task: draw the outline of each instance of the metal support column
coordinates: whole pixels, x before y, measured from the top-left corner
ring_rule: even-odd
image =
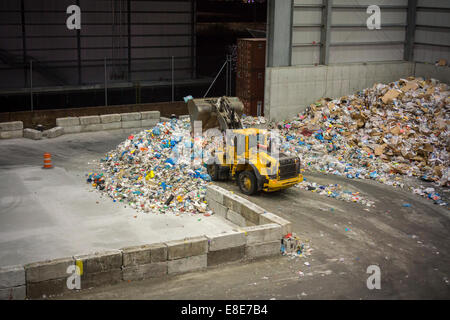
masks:
[[[171,79],[172,95],[172,101],[173,103],[175,99],[174,97],[175,93],[174,86],[174,56],[172,56],[171,59]]]
[[[30,102],[31,110],[32,112],[34,108],[33,97],[33,62],[34,61],[30,60]]]
[[[196,20],[197,22],[196,15],[197,7],[196,0],[191,0],[191,10],[192,14],[191,21],[191,78],[194,79],[198,76],[196,70],[197,66],[196,57]]]
[[[408,0],[407,26],[406,33],[406,37],[404,49],[404,60],[409,61],[413,61],[414,57],[414,48],[415,36],[416,24],[417,4],[417,0]]]
[[[27,87],[27,81],[28,75],[27,77],[28,72],[27,67],[27,52],[26,39],[25,18],[25,13],[24,0],[21,0],[21,17],[22,37],[22,51],[23,57],[22,62],[23,60],[24,76],[24,87]]]
[[[329,65],[329,56],[330,40],[331,20],[333,0],[323,0],[322,19],[321,42],[322,45],[320,51],[320,59],[319,63],[322,65]]]
[[[78,84],[81,85],[82,83],[82,77],[81,58],[81,30],[79,29],[76,30],[77,44],[77,60],[78,78]],[[78,5],[76,6],[80,6],[80,0],[77,0],[76,4]]]
[[[108,106],[108,102],[107,85],[107,65],[106,56],[104,59],[104,85],[105,101],[105,106]]]
[[[267,8],[268,12],[268,20],[267,27],[268,31],[267,52],[267,67],[276,67],[289,66],[291,61],[292,47],[291,45],[292,41],[292,20],[293,16],[292,12],[293,6],[293,0],[275,1],[277,0],[268,0]]]
[[[127,14],[128,40],[127,48],[128,62],[128,81],[131,81],[132,77],[131,79],[131,0],[127,0]]]

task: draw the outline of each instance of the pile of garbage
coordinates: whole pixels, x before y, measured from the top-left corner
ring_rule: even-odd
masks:
[[[302,242],[300,238],[294,233],[289,233],[283,237],[280,248],[282,255],[294,257],[306,257],[311,255],[313,250],[310,245],[308,241]]]
[[[428,182],[433,182],[442,187],[448,187],[450,183],[450,129],[450,94],[448,85],[433,79],[426,81],[420,78],[407,78],[388,84],[376,84],[372,87],[338,99],[322,99],[308,107],[306,111],[293,119],[276,123],[271,123],[268,127],[279,129],[282,137],[281,151],[288,154],[296,154],[300,156],[305,169],[320,172],[344,176],[350,179],[371,179],[389,185],[404,187],[402,176],[413,176]],[[439,194],[435,193],[430,197],[438,204],[445,205]],[[246,123],[251,126],[261,122],[258,118],[250,119],[246,118]],[[429,197],[429,193],[417,192],[423,194]]]
[[[100,172],[88,173],[87,182],[100,191],[112,198],[114,202],[121,202],[139,211],[146,212],[179,214],[184,213],[211,215],[212,211],[208,209],[205,199],[206,185],[211,179],[201,161],[201,150],[194,147],[195,140],[191,139],[190,132],[190,124],[188,119],[182,120],[173,119],[169,121],[160,123],[150,130],[145,130],[135,135],[131,135],[115,149],[109,152],[100,162]]]

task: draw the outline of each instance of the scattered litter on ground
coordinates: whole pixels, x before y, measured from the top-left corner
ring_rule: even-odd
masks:
[[[312,192],[329,197],[348,202],[353,202],[360,203],[369,207],[374,206],[374,201],[369,200],[358,192],[353,192],[349,190],[344,189],[341,185],[337,184],[322,185],[314,182],[311,182],[305,179],[305,180],[297,185],[300,189]],[[329,211],[335,211],[332,207]]]

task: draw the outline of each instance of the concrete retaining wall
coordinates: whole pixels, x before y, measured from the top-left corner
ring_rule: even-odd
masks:
[[[265,115],[271,120],[277,121],[291,118],[322,97],[336,98],[347,95],[372,86],[376,83],[387,83],[414,75],[414,63],[395,61],[397,62],[369,63],[358,63],[340,64],[325,66],[300,66],[269,68],[266,69],[265,98]]]
[[[433,64],[420,63],[416,63],[415,70],[415,76],[418,77],[429,78],[433,78],[439,80],[448,84],[450,84],[450,67],[448,66],[437,66]]]
[[[247,200],[224,189],[211,184],[207,188],[207,202],[220,208],[223,218],[231,220],[240,217],[242,224],[235,230],[218,234],[208,234],[203,236],[159,243],[121,248],[120,250],[111,250],[46,261],[31,263],[24,266],[16,266],[0,268],[0,300],[15,299],[39,299],[71,292],[67,284],[77,284],[75,278],[77,274],[80,281],[80,290],[115,284],[121,281],[134,281],[183,273],[200,270],[228,263],[270,256],[279,255],[282,237],[292,228],[290,222],[264,210]],[[82,120],[85,125],[99,124],[96,119],[91,118]]]
[[[95,115],[89,116],[74,117],[56,118],[56,127],[42,132],[31,129],[23,129],[23,124],[21,121],[5,122],[0,123],[0,139],[7,139],[20,138],[24,137],[29,139],[38,140],[43,137],[50,138],[54,138],[66,134],[110,130],[125,128],[151,128],[160,122],[160,111],[147,111],[143,112],[138,112],[118,114]]]
[[[0,139],[7,139],[22,138],[23,136],[23,122],[21,121],[13,121],[11,122],[4,122],[0,123]]]
[[[63,128],[65,133],[69,133],[88,132],[110,130],[125,128],[150,128],[155,126],[160,120],[160,111],[146,111],[144,112],[137,112],[117,114],[98,115],[77,117],[56,118],[57,125]]]

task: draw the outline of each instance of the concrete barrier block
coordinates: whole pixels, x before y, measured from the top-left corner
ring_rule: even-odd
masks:
[[[121,129],[122,127],[122,123],[120,122],[110,122],[112,123],[108,123],[102,124],[102,130],[112,130]]]
[[[2,289],[21,286],[26,284],[25,283],[25,271],[23,266],[15,265],[17,266],[12,266],[0,267],[0,289]]]
[[[241,210],[240,214],[247,220],[257,225],[259,224],[260,220],[260,215],[264,214],[266,211],[262,208],[250,202],[245,199],[241,202]]]
[[[247,226],[247,224],[245,218],[239,214],[231,210],[228,210],[226,215],[226,219],[235,224],[241,227],[243,227]]]
[[[208,206],[214,213],[215,214],[224,218],[226,218],[227,212],[228,212],[228,208],[225,206],[211,199],[207,199],[207,202]]]
[[[79,117],[80,123],[82,125],[86,125],[99,124],[101,123],[100,116],[95,116],[96,115],[92,116],[85,116]]]
[[[35,283],[31,282],[27,283],[26,288],[26,294],[27,298],[32,299],[39,299],[46,298],[50,296],[58,295],[72,291],[67,287],[67,278],[61,278],[59,279],[53,279]]]
[[[222,205],[224,204],[224,196],[223,189],[214,185],[208,185],[207,187],[206,194],[206,198],[207,200],[211,199]]]
[[[137,112],[134,112],[130,113],[122,113],[121,116],[121,121],[125,122],[129,122],[134,121],[141,120],[141,113]]]
[[[232,247],[220,250],[208,252],[207,257],[207,266],[214,266],[226,263],[233,262],[241,260],[245,257],[245,245],[241,246],[235,247]]]
[[[23,130],[23,122],[21,121],[14,121],[10,122],[4,122],[0,123],[0,131],[14,131]]]
[[[106,286],[113,285],[118,283],[122,281],[123,277],[122,269],[112,269],[107,271],[102,272],[90,273],[84,273],[81,277],[81,290],[85,289]]]
[[[225,193],[223,197],[223,205],[229,209],[230,209],[240,214],[241,213],[242,205],[242,200],[244,200],[243,198],[231,193],[227,194]]]
[[[64,132],[65,134],[80,133],[82,130],[82,126],[80,125],[76,125],[78,126],[72,126],[64,127]]]
[[[100,115],[100,122],[103,124],[107,124],[116,122],[120,122],[121,120],[121,115],[119,114],[108,114],[104,115]]]
[[[245,257],[249,259],[253,259],[256,258],[269,256],[278,255],[280,254],[281,243],[281,239],[277,241],[267,242],[258,244],[248,245],[245,248]]]
[[[160,122],[168,122],[172,119],[166,117],[160,117]]]
[[[123,280],[126,281],[144,280],[144,279],[160,277],[168,274],[168,265],[167,261],[165,262],[152,263],[148,264],[131,266],[123,268]]]
[[[195,256],[174,260],[168,261],[168,274],[174,274],[205,269],[207,266],[207,253],[202,255]]]
[[[25,300],[26,298],[26,287],[27,286],[23,285],[22,286],[9,288],[1,289],[0,290],[0,300]]]
[[[73,256],[76,261],[77,265],[81,262],[82,264],[82,274],[102,272],[122,267],[122,252],[119,250],[108,250],[110,251],[98,252],[91,254]]]
[[[280,225],[282,228],[282,236],[292,232],[292,223],[274,214],[269,212],[265,212],[264,214],[260,215],[260,219],[259,224],[269,224],[274,223]]]
[[[29,139],[35,140],[39,140],[42,139],[42,133],[41,131],[27,128],[23,130],[23,137]]]
[[[123,265],[124,267],[149,264],[155,262],[161,262],[167,260],[167,245],[160,243],[162,244],[154,244],[137,246],[129,247],[121,249],[123,257]]]
[[[68,267],[75,264],[74,258],[70,257],[71,258],[64,258],[33,263],[25,265],[26,281],[29,282],[40,282],[53,279],[66,278],[70,276],[67,272]]]
[[[60,127],[54,127],[54,128],[47,130],[46,129],[43,133],[43,136],[48,138],[50,139],[58,137],[64,134],[64,128]]]
[[[123,121],[121,122],[122,126],[122,128],[140,128],[141,126],[141,120],[137,120],[133,121]]]
[[[206,254],[208,249],[208,239],[205,237],[197,237],[193,238],[188,238],[184,240],[178,240],[166,242],[168,253],[168,260],[173,260],[188,257],[196,256]]]
[[[15,130],[13,131],[0,131],[0,139],[11,139],[22,138],[23,136],[23,130]]]
[[[145,112],[141,112],[141,119],[143,120],[154,119],[159,121],[160,116],[160,112],[158,111],[143,111]]]
[[[216,235],[207,235],[209,247],[209,251],[215,251],[225,249],[232,247],[236,247],[241,246],[246,244],[246,237],[244,232],[232,231],[228,231],[230,232],[226,232]]]
[[[282,227],[277,224],[266,224],[264,225],[260,225],[248,227],[243,228],[246,235],[247,244],[253,244],[266,242],[277,241],[281,241],[282,237]]]
[[[102,131],[103,129],[103,125],[101,124],[91,124],[89,125],[82,125],[81,128],[81,132],[89,132]]]
[[[152,244],[150,245],[151,249],[151,263],[154,263],[167,261],[168,255],[168,248],[166,244],[162,243],[158,243],[156,244]]]
[[[155,126],[155,125],[159,123],[159,119],[144,119],[146,120],[141,120],[141,127],[146,128],[151,128]]]
[[[79,126],[80,124],[80,119],[77,117],[67,117],[63,118],[57,118],[56,121],[56,125],[60,127],[66,127]]]

